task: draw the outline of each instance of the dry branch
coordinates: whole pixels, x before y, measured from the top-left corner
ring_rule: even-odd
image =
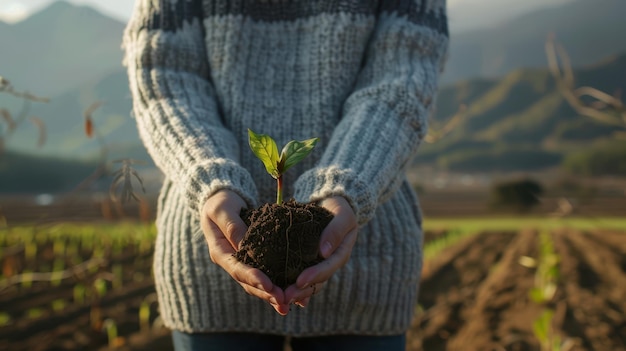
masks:
[[[465,118],[466,105],[460,105],[458,110],[448,121],[444,126],[437,130],[431,127],[428,132],[424,139],[425,142],[430,143],[434,143],[438,141],[448,134],[457,127],[460,122]]]
[[[601,122],[607,124],[626,128],[626,109],[623,102],[619,98],[619,94],[614,96],[595,88],[587,86],[575,87],[575,80],[570,59],[564,47],[556,42],[553,36],[549,36],[546,42],[545,48],[550,71],[555,79],[558,87],[568,104],[580,114]],[[582,101],[585,97],[594,100],[590,102]],[[623,132],[617,135],[624,136]]]
[[[46,103],[50,100],[47,98],[34,95],[26,91],[22,92],[15,90],[10,81],[0,75],[0,92],[4,92],[19,98],[36,102],[42,102]]]

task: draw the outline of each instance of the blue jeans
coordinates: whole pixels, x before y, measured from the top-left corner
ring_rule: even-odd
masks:
[[[177,331],[172,332],[175,351],[212,351],[216,350],[239,351],[283,351],[285,343],[285,336],[248,333],[204,333],[190,334]],[[372,351],[405,351],[406,339],[405,334],[392,336],[367,336],[349,335],[291,338],[291,347],[293,351],[340,351],[349,350]]]

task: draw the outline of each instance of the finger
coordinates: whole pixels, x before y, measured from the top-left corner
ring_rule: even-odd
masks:
[[[355,242],[357,237],[357,230],[355,229],[347,234],[344,240],[330,257],[319,263],[304,270],[297,279],[296,285],[301,289],[305,288],[306,286],[327,281],[335,272],[346,264],[349,259]]]
[[[271,304],[273,308],[274,308],[276,312],[283,316],[286,316],[290,310],[290,307],[287,305],[277,305]]]
[[[282,289],[276,287],[266,275],[258,269],[245,265],[232,256],[232,248],[228,242],[222,238],[222,244],[216,243],[215,249],[211,255],[214,262],[222,267],[233,279],[239,283],[248,294],[269,302],[276,311],[283,316],[288,314],[289,309],[288,304],[284,303],[285,299]]]
[[[279,314],[284,315],[288,313],[289,309],[289,305],[284,303],[284,295],[281,289],[277,287],[270,292],[265,291],[246,284],[240,283],[240,284],[248,294],[252,296],[257,297],[268,302]]]
[[[305,287],[301,289],[295,285],[289,286],[285,292],[285,300],[289,301],[289,305],[299,302],[301,302],[317,294],[325,287],[326,283],[318,283],[316,284],[312,284]]]
[[[247,227],[239,215],[241,211],[245,206],[245,202],[236,194],[226,191],[221,191],[213,195],[211,203],[207,210],[208,219],[215,223],[223,235],[234,249],[238,249],[239,245],[245,234]]]
[[[240,284],[247,293],[252,296],[257,297],[268,302],[276,311],[278,313],[284,316],[289,312],[289,305],[278,301],[284,301],[282,290],[278,288],[270,292],[265,291],[243,283],[239,282]]]
[[[233,255],[235,251],[228,240],[224,237],[220,235],[205,235],[208,244],[210,257],[212,261],[224,269],[231,277],[237,281],[264,291],[272,291],[274,285],[266,275],[258,269],[246,265],[236,259]],[[218,230],[216,224],[209,222],[208,229],[213,231]]]
[[[320,204],[332,213],[334,217],[324,230],[322,233],[320,241],[320,252],[323,258],[329,258],[341,244],[344,239],[345,234],[357,228],[357,223],[353,211],[345,199],[338,197],[334,197],[325,200]]]
[[[311,298],[309,296],[301,301],[296,301],[295,304],[300,307],[302,308],[306,308],[307,307],[309,303]]]

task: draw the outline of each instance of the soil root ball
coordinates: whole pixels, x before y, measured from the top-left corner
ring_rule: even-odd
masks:
[[[298,276],[305,269],[322,261],[319,251],[320,238],[322,232],[334,216],[327,210],[314,204],[301,204],[292,199],[280,205],[274,204],[265,204],[254,210],[243,209],[240,215],[248,227],[240,248],[234,255],[240,261],[246,264],[259,269],[269,276],[272,282],[283,289],[295,283]]]

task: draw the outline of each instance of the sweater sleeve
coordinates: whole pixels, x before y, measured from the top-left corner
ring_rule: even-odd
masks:
[[[317,201],[326,197],[339,195],[346,198],[356,213],[358,223],[363,224],[370,220],[379,204],[392,195],[404,178],[405,169],[427,131],[427,119],[433,106],[438,86],[438,77],[447,53],[448,37],[445,0],[384,0],[380,6],[376,27],[369,44],[355,88],[344,104],[342,119],[335,129],[325,151],[316,167],[307,171],[297,180],[295,197],[300,201]]]
[[[202,21],[201,1],[151,0],[137,0],[133,16],[126,28],[123,43],[125,59],[133,101],[133,109],[141,139],[155,163],[168,178],[183,189],[191,209],[197,214],[209,196],[221,189],[229,189],[239,194],[251,207],[255,206],[257,196],[255,186],[249,173],[239,163],[239,146],[231,132],[225,128],[221,118],[214,88],[210,80]]]

